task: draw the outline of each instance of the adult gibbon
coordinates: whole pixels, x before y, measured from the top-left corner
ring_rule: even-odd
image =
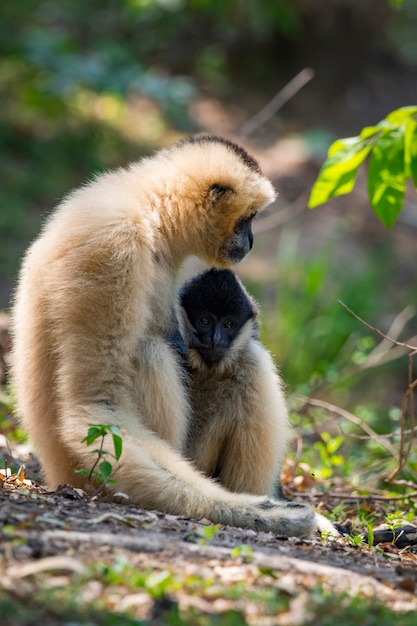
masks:
[[[272,185],[262,174],[256,160],[235,143],[213,136],[196,136],[123,169],[105,173],[68,195],[55,210],[24,258],[17,287],[13,315],[13,381],[21,422],[38,451],[47,483],[52,489],[63,483],[88,488],[88,479],[74,470],[92,468],[96,454],[82,442],[90,424],[112,424],[119,427],[124,446],[120,462],[114,464],[116,483],[106,486],[111,495],[122,491],[136,505],[195,518],[207,518],[217,523],[274,531],[280,535],[308,535],[316,526],[314,511],[310,507],[242,493],[232,493],[199,472],[181,454],[186,435],[189,408],[180,360],[169,338],[175,335],[175,320],[172,315],[176,300],[175,277],[183,259],[192,254],[222,269],[242,260],[252,247],[251,221],[255,214],[276,197]]]
[[[185,448],[185,453],[203,473],[219,480],[224,487],[234,492],[273,495],[280,491],[280,476],[288,437],[288,415],[281,381],[270,354],[258,340],[257,306],[233,272],[223,269],[210,269],[191,279],[180,290],[180,323],[183,337],[188,350],[189,390],[192,411]]]

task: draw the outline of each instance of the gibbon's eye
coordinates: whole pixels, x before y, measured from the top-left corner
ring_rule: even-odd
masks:
[[[235,328],[235,323],[234,321],[229,319],[230,320],[225,320],[225,323],[224,321],[223,325],[226,330],[231,330]]]
[[[210,325],[210,319],[207,317],[202,317],[198,319],[198,322],[200,326],[207,327]]]
[[[257,213],[256,211],[247,217],[240,219],[235,226],[234,231],[235,233],[239,233],[243,232],[247,229],[251,230],[250,229],[251,224],[253,219],[256,217]]]

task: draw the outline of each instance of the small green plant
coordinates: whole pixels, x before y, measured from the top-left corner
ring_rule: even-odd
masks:
[[[26,441],[26,435],[17,425],[16,421],[13,417],[14,411],[14,402],[12,394],[9,389],[0,386],[0,432],[6,436],[9,442],[12,441],[22,442]]]
[[[362,534],[354,535],[356,534],[350,534],[345,537],[346,541],[350,544],[356,547],[360,545],[363,541],[364,537]]]
[[[336,453],[344,441],[342,436],[338,435],[333,437],[326,431],[320,433],[321,441],[315,442],[314,447],[319,453],[322,466],[315,474],[318,478],[330,478],[333,474],[335,468],[342,468],[346,465],[346,461],[342,455]]]
[[[370,523],[369,522],[367,526],[368,536],[368,543],[369,547],[373,547],[374,545],[374,536],[373,525]]]
[[[215,538],[221,527],[221,525],[218,524],[214,525],[203,526],[197,530],[197,534],[199,538],[197,542],[201,545],[205,545]]]
[[[385,517],[385,522],[388,528],[392,533],[394,538],[392,543],[396,544],[395,543],[401,536],[401,532],[397,535],[396,531],[403,526],[413,521],[414,517],[414,512],[410,512],[406,513],[402,511],[395,511],[392,513],[387,513]]]
[[[108,459],[109,457],[119,462],[122,452],[122,439],[119,433],[119,429],[116,425],[93,424],[89,424],[87,436],[81,441],[88,446],[92,445],[96,441],[100,438],[100,447],[93,451],[97,456],[91,470],[84,469],[76,470],[77,473],[87,476],[89,480],[93,480],[103,486],[110,483],[116,482],[111,476],[113,472],[113,465]],[[113,444],[113,453],[104,449],[104,445],[105,439],[110,433]]]
[[[242,544],[237,546],[233,549],[231,553],[231,557],[234,559],[239,557],[243,558],[245,562],[250,563],[253,559],[254,557],[252,548],[248,545]]]
[[[370,156],[367,178],[369,200],[378,218],[389,228],[393,225],[402,209],[407,178],[411,178],[417,188],[417,106],[406,106],[393,111],[376,125],[363,128],[359,136],[336,140],[329,148],[327,158],[312,189],[308,205],[311,209],[326,202],[333,197],[350,193],[354,187],[359,168],[366,159]]]

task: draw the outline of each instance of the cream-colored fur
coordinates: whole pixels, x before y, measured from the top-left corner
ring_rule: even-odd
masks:
[[[275,196],[271,183],[222,141],[210,140],[180,144],[124,169],[106,173],[70,194],[57,208],[24,258],[17,288],[13,313],[13,381],[20,418],[39,453],[47,484],[53,489],[63,482],[85,487],[87,478],[73,471],[92,468],[95,458],[93,450],[82,442],[91,423],[119,425],[123,439],[123,454],[115,469],[116,484],[107,486],[110,492],[122,492],[140,506],[196,518],[207,517],[214,522],[271,530],[283,535],[306,535],[315,527],[314,514],[309,507],[280,503],[259,496],[231,493],[198,472],[179,452],[184,442],[189,409],[178,359],[166,340],[175,303],[175,275],[184,258],[191,254],[220,267],[231,265],[224,253],[225,245],[234,235],[235,223],[271,202]],[[214,184],[232,188],[231,192],[214,199],[207,191]]]
[[[229,350],[229,355],[213,368],[207,368],[196,350],[190,349],[190,362],[193,366],[190,373],[189,386],[192,411],[185,452],[198,468],[208,476],[217,476],[220,483],[233,492],[274,495],[279,484],[288,436],[288,413],[280,379],[269,352],[256,340],[252,338],[253,320],[249,320],[242,329],[236,341]]]

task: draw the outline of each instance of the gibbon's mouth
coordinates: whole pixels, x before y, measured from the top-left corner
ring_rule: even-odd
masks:
[[[211,366],[218,364],[222,360],[226,353],[226,349],[222,348],[198,348],[198,352],[206,365]]]
[[[219,252],[220,252],[218,260],[220,265],[227,267],[231,265],[237,264],[241,262],[250,251],[252,247],[247,243],[243,244],[239,241],[234,240],[232,239],[228,244],[222,247]]]

